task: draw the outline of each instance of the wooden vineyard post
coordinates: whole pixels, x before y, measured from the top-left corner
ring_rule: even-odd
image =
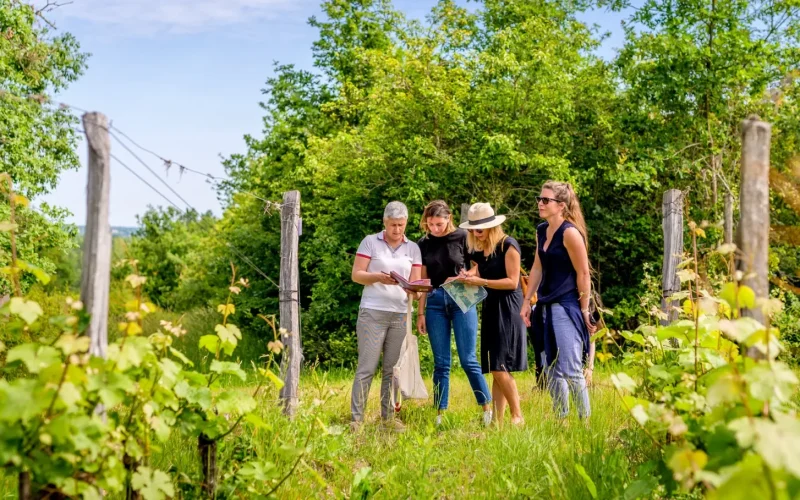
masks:
[[[300,191],[289,191],[284,193],[281,211],[281,256],[279,301],[280,325],[284,332],[281,339],[285,347],[281,363],[281,373],[284,383],[280,393],[285,415],[293,417],[297,409],[299,380],[302,358],[302,350],[300,326],[299,295],[299,262],[298,258],[300,214]]]
[[[86,310],[91,316],[88,332],[90,339],[90,355],[106,357],[108,341],[107,337],[112,240],[109,216],[110,184],[110,143],[107,117],[101,113],[91,112],[83,115],[83,123],[88,146],[87,216],[84,240],[81,285],[81,299]]]
[[[461,203],[460,223],[463,223],[468,221],[468,213],[470,206],[471,205],[467,203],[463,203],[462,205]]]
[[[750,117],[742,123],[742,149],[740,195],[740,217],[737,233],[737,269],[742,272],[742,284],[752,288],[757,298],[766,298],[768,294],[768,259],[770,220],[769,205],[769,182],[771,125],[761,121],[756,117]],[[744,315],[749,316],[763,323],[764,319],[762,311],[758,307],[742,311]]]
[[[733,197],[730,192],[726,192],[724,199],[724,244],[733,244]]]
[[[670,189],[664,193],[662,203],[662,225],[664,241],[664,247],[662,271],[662,310],[668,317],[660,322],[664,326],[678,318],[678,312],[674,309],[678,302],[668,301],[669,297],[681,290],[681,283],[677,273],[684,249],[683,222],[683,195],[680,190]]]

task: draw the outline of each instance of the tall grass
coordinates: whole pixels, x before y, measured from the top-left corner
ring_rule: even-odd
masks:
[[[461,373],[454,373],[451,379],[451,402],[443,425],[439,429],[434,426],[435,411],[429,402],[406,401],[400,414],[408,429],[405,434],[390,434],[379,429],[379,379],[374,381],[367,409],[366,422],[359,433],[353,434],[348,429],[351,373],[340,371],[305,376],[301,383],[302,405],[299,418],[291,423],[282,417],[273,394],[262,401],[261,417],[273,427],[273,431],[241,432],[229,439],[220,451],[220,462],[235,465],[254,458],[273,463],[284,473],[294,464],[317,418],[326,426],[327,432],[320,430],[318,425],[296,472],[278,491],[279,498],[355,497],[398,498],[591,498],[587,482],[577,473],[576,464],[582,466],[597,489],[597,498],[621,498],[626,488],[636,477],[636,467],[653,453],[649,442],[631,423],[605,379],[591,390],[593,413],[587,424],[574,417],[562,422],[553,416],[549,395],[536,389],[530,373],[517,377],[526,424],[518,429],[508,424],[502,429],[481,427],[481,409],[475,402],[466,377]],[[195,442],[171,439],[154,457],[153,465],[164,470],[182,471],[191,477],[198,473]],[[314,406],[332,392],[335,394],[324,405]]]

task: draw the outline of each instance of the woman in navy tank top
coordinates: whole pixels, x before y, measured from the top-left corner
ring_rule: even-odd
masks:
[[[523,307],[520,314],[527,325],[533,325],[533,334],[538,336],[544,351],[536,353],[544,367],[547,385],[553,399],[554,409],[561,418],[569,415],[569,394],[574,398],[580,418],[588,418],[590,411],[587,385],[591,384],[596,346],[589,339],[596,330],[589,308],[591,284],[586,227],[578,199],[569,183],[549,181],[542,186],[541,196],[537,197],[539,214],[546,220],[537,227],[537,249],[527,294],[522,304],[528,304],[533,291],[538,291],[538,299],[531,318],[531,308]]]

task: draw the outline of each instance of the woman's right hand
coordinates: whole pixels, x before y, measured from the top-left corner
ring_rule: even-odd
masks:
[[[420,335],[427,335],[426,322],[425,316],[423,315],[418,315],[416,324],[417,330]]]
[[[528,301],[522,305],[522,307],[520,313],[520,315],[524,322],[527,327],[531,326],[530,318],[531,312],[531,308]]]
[[[398,285],[397,281],[388,274],[386,273],[375,273],[377,278],[377,282],[382,284],[389,285]]]

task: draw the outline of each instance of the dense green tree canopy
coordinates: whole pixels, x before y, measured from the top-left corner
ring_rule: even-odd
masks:
[[[49,96],[63,89],[80,75],[84,68],[87,55],[80,52],[78,43],[71,34],[53,34],[30,5],[13,0],[1,0],[0,5],[0,171],[10,174],[16,192],[30,199],[54,189],[61,172],[80,166],[75,148],[78,139],[74,127],[79,121],[70,111],[49,103]],[[63,222],[66,212],[41,203],[38,213],[20,206],[17,222],[19,226],[19,257],[50,272],[56,269],[51,258],[69,249],[74,243],[74,229],[65,228]],[[8,266],[10,255],[8,233],[0,233],[0,266]],[[3,195],[0,199],[0,221],[9,220],[9,201]],[[8,284],[0,278],[0,295],[9,291]],[[23,281],[31,283],[30,276]]]
[[[245,192],[278,202],[285,190],[298,189],[302,195],[301,281],[305,348],[310,359],[349,362],[354,349],[353,328],[361,289],[348,280],[354,252],[363,235],[380,229],[383,205],[396,198],[411,208],[409,235],[416,238],[421,208],[435,197],[447,200],[458,214],[460,204],[487,200],[510,218],[506,229],[523,243],[523,265],[531,265],[537,214],[534,196],[547,178],[574,182],[589,223],[591,257],[605,302],[615,308],[614,325],[633,325],[641,311],[639,296],[644,290],[645,263],[657,271],[662,254],[660,194],[671,187],[686,191],[690,218],[710,221],[708,245],[715,245],[721,233],[712,226],[721,218],[723,193],[729,188],[736,195],[740,121],[754,112],[773,123],[776,167],[791,179],[791,162],[798,149],[798,10],[794,2],[690,1],[648,1],[636,8],[625,23],[625,44],[611,62],[595,56],[601,35],[577,19],[578,10],[598,5],[542,0],[520,2],[485,0],[475,10],[442,0],[424,22],[407,20],[384,0],[331,0],[323,3],[324,18],[310,20],[321,35],[312,47],[318,74],[278,64],[267,83],[263,137],[247,137],[247,151],[224,162],[231,178],[220,187],[228,211],[189,261],[183,286],[202,286],[233,262],[264,287],[259,299],[247,305],[251,314],[276,306],[274,285],[258,276],[251,263],[277,280],[279,265],[279,228],[276,213],[264,213],[262,203]],[[798,261],[795,246],[776,250],[776,266],[786,275]],[[775,217],[777,224],[796,224],[792,210],[778,196]],[[245,247],[249,263],[231,251],[230,243]],[[608,8],[625,7],[617,1]]]

